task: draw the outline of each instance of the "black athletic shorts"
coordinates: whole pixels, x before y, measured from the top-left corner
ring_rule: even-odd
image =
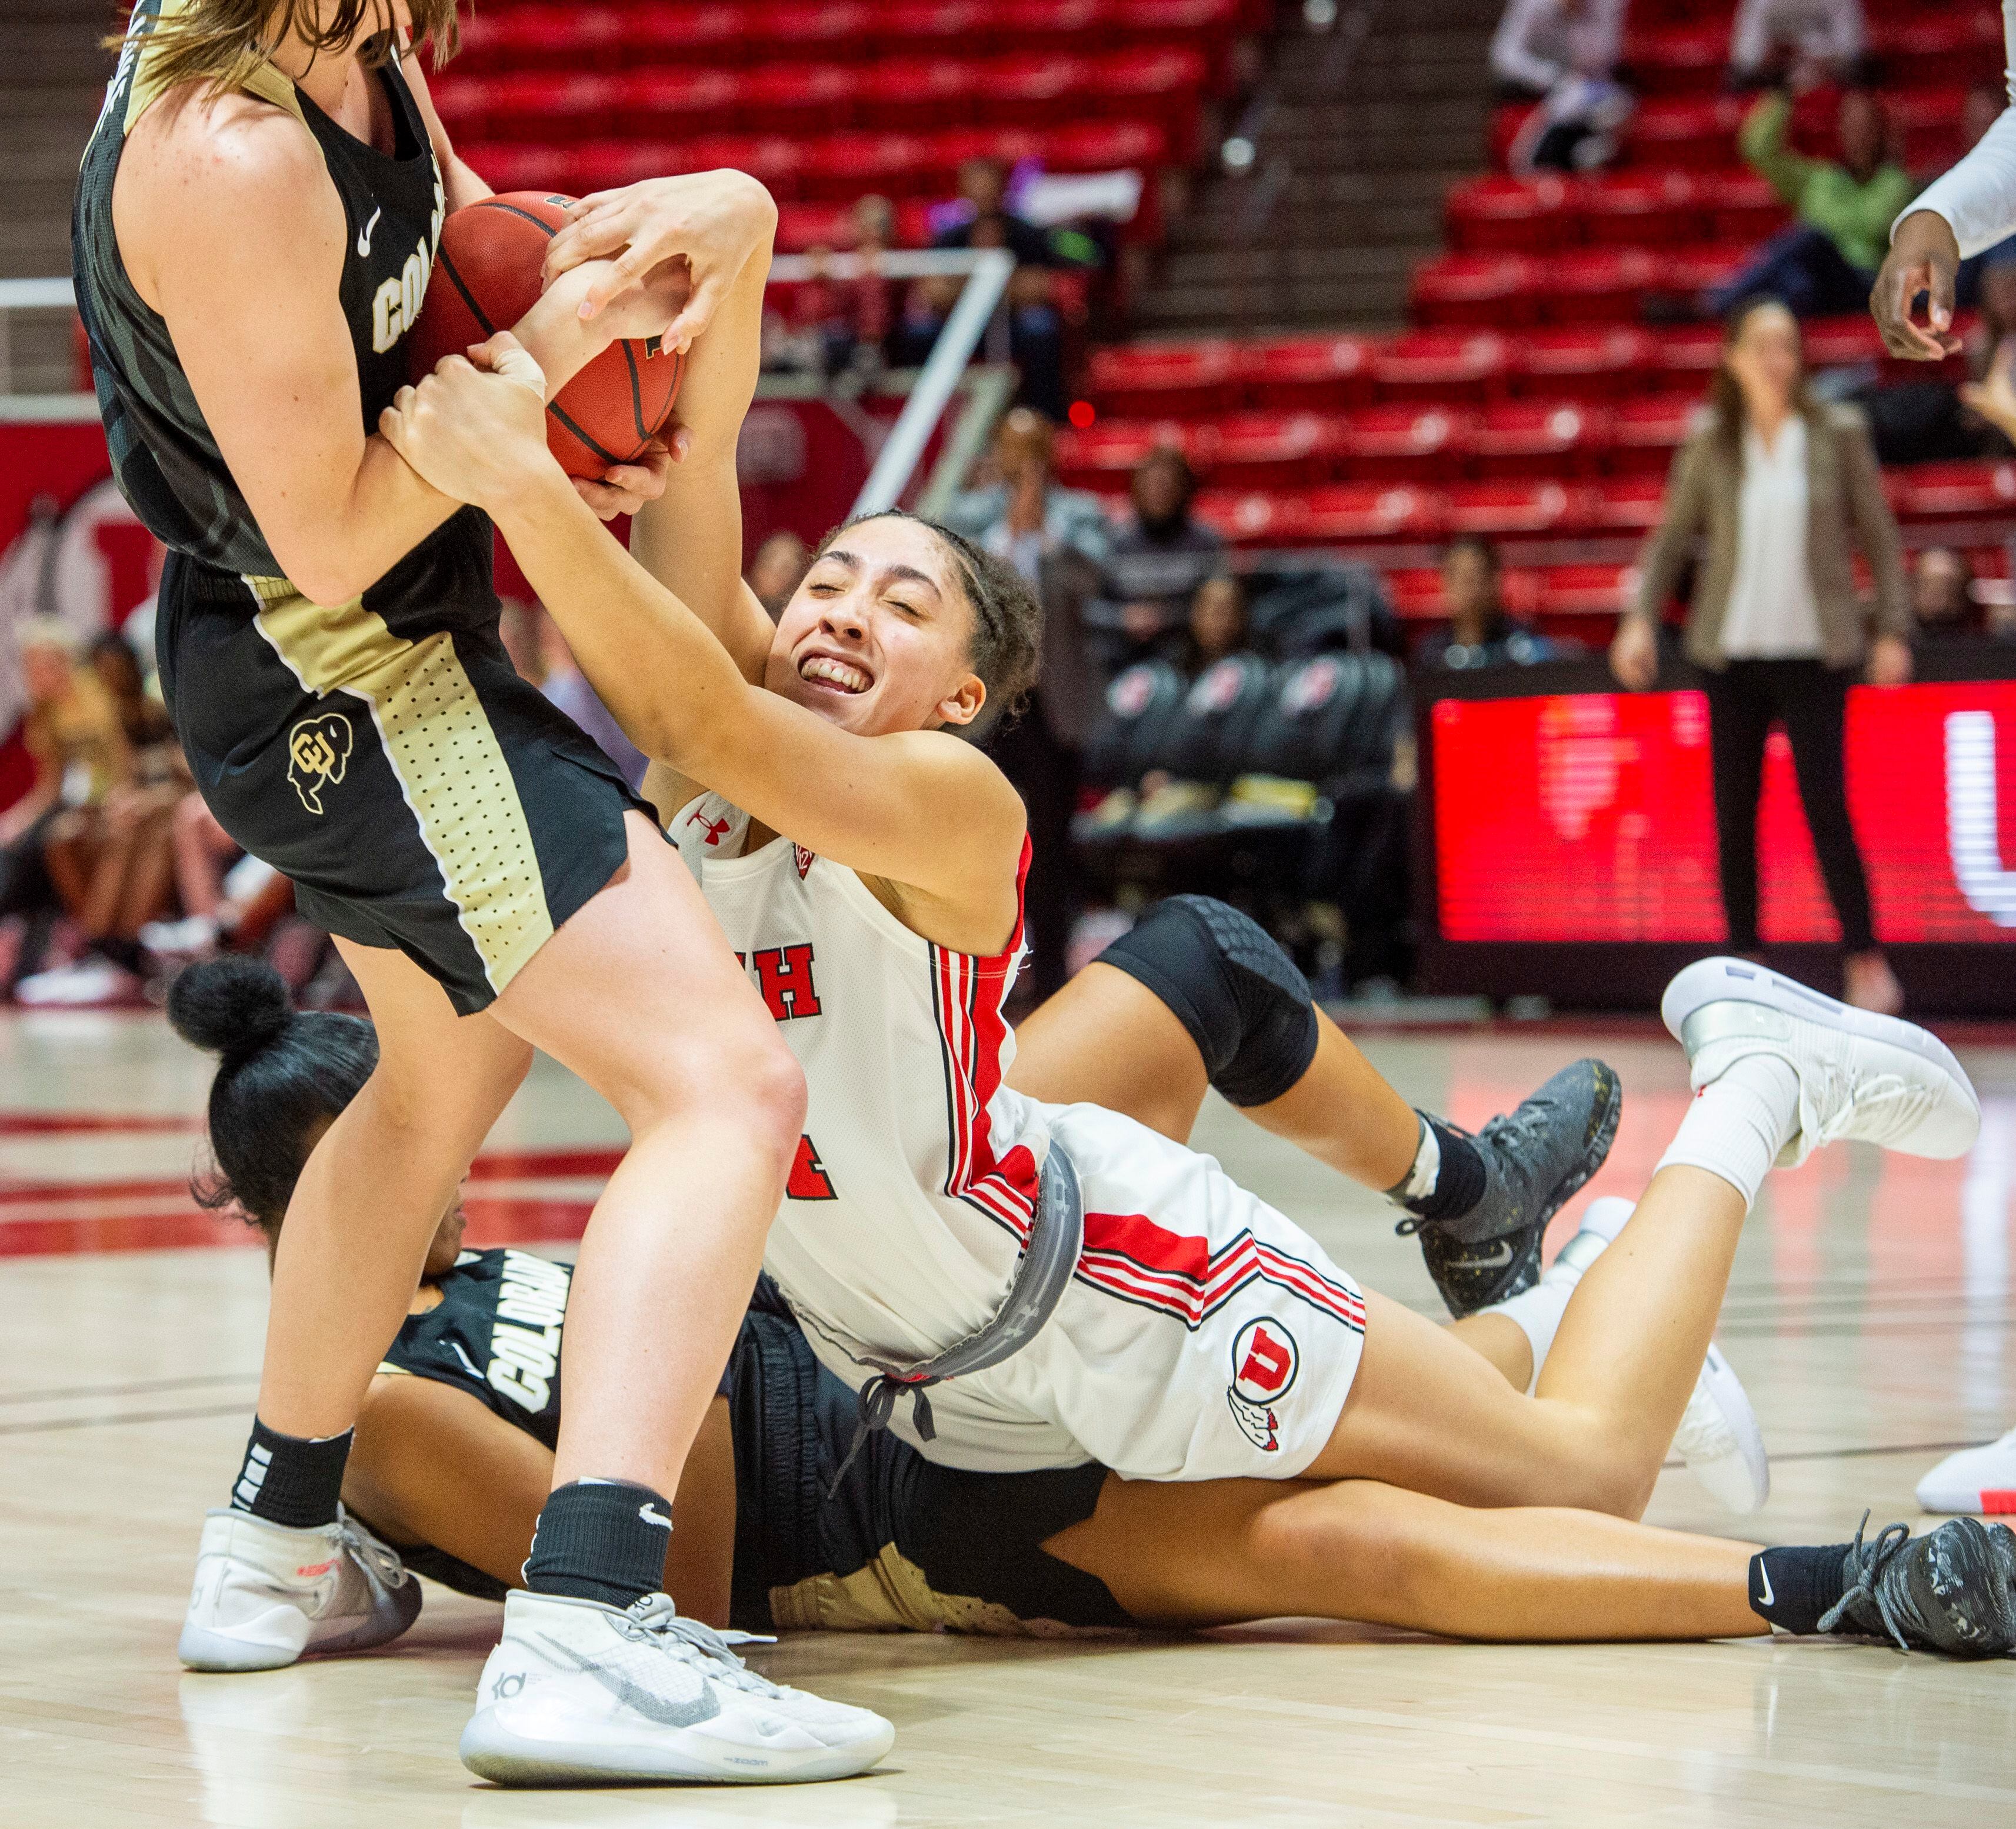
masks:
[[[857,1413],[854,1393],[819,1366],[794,1320],[756,1309],[746,1318],[730,1367],[738,1498],[731,1622],[745,1629],[931,1630],[1014,1634],[1045,1626],[1124,1627],[1133,1623],[1101,1581],[1049,1555],[1040,1546],[1053,1533],[1090,1515],[1108,1473],[1098,1465],[1031,1473],[981,1474],[937,1467],[887,1431],[869,1437],[834,1496],[826,1496],[854,1436]]]
[[[293,881],[300,912],[329,932],[363,945],[399,949],[441,984],[459,1014],[483,1010],[553,932],[610,880],[628,855],[624,813],[646,808],[594,742],[516,672],[500,642],[488,572],[488,521],[466,510],[390,574],[362,599],[337,607],[311,605],[283,580],[239,578],[173,553],[163,574],[157,638],[164,692],[198,788],[232,840]],[[371,606],[414,600],[399,574],[410,563],[428,565],[452,610],[416,625]]]

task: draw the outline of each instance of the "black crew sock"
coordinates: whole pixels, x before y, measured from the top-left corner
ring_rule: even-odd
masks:
[[[113,935],[99,937],[92,942],[93,948],[111,963],[131,973],[139,975],[144,963],[143,952],[137,940]]]
[[[232,1507],[275,1524],[292,1528],[313,1528],[335,1521],[352,1431],[324,1438],[301,1438],[272,1430],[255,1417],[241,1473],[232,1489]]]
[[[533,1546],[523,1571],[527,1589],[537,1593],[588,1599],[621,1609],[661,1589],[671,1525],[669,1503],[652,1488],[627,1482],[581,1480],[560,1487],[550,1494],[538,1518]]]
[[[1433,1133],[1440,1158],[1431,1186],[1415,1194],[1406,1192],[1413,1172],[1388,1192],[1388,1196],[1417,1217],[1431,1221],[1456,1219],[1476,1206],[1485,1192],[1487,1176],[1484,1161],[1473,1140],[1429,1114],[1417,1111],[1424,1134]]]
[[[1844,1563],[1852,1545],[1845,1543],[1831,1546],[1773,1547],[1752,1556],[1748,1566],[1748,1598],[1753,1611],[1769,1623],[1793,1633],[1809,1636],[1816,1631],[1820,1618],[1841,1600],[1845,1590]]]

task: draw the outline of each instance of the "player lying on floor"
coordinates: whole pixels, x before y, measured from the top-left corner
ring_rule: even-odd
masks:
[[[1583,1569],[1602,1555],[1552,1507],[1639,1517],[1699,1375],[1741,1226],[1762,1174],[1782,1150],[1856,1136],[1924,1155],[1960,1154],[1978,1130],[1978,1105],[1951,1054],[1909,1024],[1881,1026],[1788,982],[1724,961],[1682,975],[1669,997],[1676,1034],[1700,1001],[1710,1041],[1690,1035],[1701,1093],[1634,1217],[1629,1247],[1604,1252],[1579,1284],[1531,1397],[1458,1339],[1349,1280],[1307,1235],[1202,1158],[1118,1112],[1031,1100],[1001,1083],[1011,1044],[1000,1015],[1020,937],[1021,803],[990,759],[952,734],[995,693],[1012,701],[1033,671],[1036,606],[1012,569],[945,531],[898,513],[867,517],[830,537],[774,628],[738,581],[733,468],[713,458],[720,495],[683,499],[660,583],[605,536],[553,463],[524,353],[500,337],[470,362],[455,358],[383,416],[385,434],[434,485],[490,512],[619,722],[658,765],[649,787],[806,1073],[810,1104],[798,1176],[773,1226],[766,1259],[819,1360],[938,1466],[1000,1473],[1098,1462],[1121,1477],[1099,1496],[1127,1555],[1093,1567],[1136,1617],[1178,1621],[1282,1609],[1278,1590],[1231,1603],[1224,1547],[1277,1505],[1373,1507],[1399,1528],[1474,1533],[1500,1564],[1564,1550]],[[920,1365],[999,1334],[1031,1263],[1075,1232],[1067,1281],[1013,1356],[946,1383],[903,1415]],[[1740,1545],[1675,1556],[1668,1539],[1642,1539],[1646,1564],[1618,1585],[1636,1607],[1693,1579],[1726,1607]],[[1450,1579],[1420,1598],[1419,1625],[1521,1634],[1531,1620]],[[544,1669],[520,1649],[493,1660],[484,1687],[538,1687]],[[700,452],[733,448],[711,399],[686,402]],[[754,335],[716,352],[747,397]],[[1582,1608],[1585,1635],[1647,1629]],[[1593,1126],[1611,1076],[1586,1067]]]
[[[2007,1528],[1956,1522],[1915,1541],[1894,1526],[1872,1542],[1772,1550],[1666,1532],[1585,1510],[1539,1508],[1481,1512],[1367,1482],[1125,1483],[1097,1465],[997,1474],[937,1467],[891,1434],[877,1435],[833,1484],[856,1420],[855,1395],[819,1365],[769,1285],[759,1289],[680,1485],[664,1578],[691,1616],[742,1629],[949,1629],[999,1633],[1060,1626],[1194,1626],[1291,1614],[1362,1619],[1480,1639],[1691,1638],[1824,1629],[1971,1655],[2008,1650],[2016,1637],[2010,1590],[2016,1557]],[[363,1564],[387,1585],[406,1584],[405,1564],[470,1593],[499,1598],[517,1582],[551,1471],[568,1280],[566,1267],[518,1251],[463,1252],[460,1210],[445,1215],[410,1316],[368,1395],[344,1488]],[[225,1056],[211,1098],[211,1140],[221,1173],[201,1190],[276,1237],[298,1165],[371,1069],[376,1037],[362,1018],[290,1012],[278,977],[254,962],[229,960],[193,968],[176,985],[170,1012],[186,1037]],[[1726,1210],[1737,1198],[1696,1172],[1666,1170],[1655,1226],[1723,1227],[1727,1212],[1687,1212],[1690,1186]],[[1172,1022],[1154,1053],[1165,1080],[1202,1086],[1204,1057]],[[1061,996],[1031,1020],[1047,1032],[1048,1071],[1070,1071],[1064,1039],[1078,1024]],[[379,1596],[333,1593],[318,1629],[334,1639]],[[1102,1071],[1098,1032],[1079,1030],[1076,1051],[1088,1078]],[[1153,1034],[1149,1010],[1111,999],[1128,1033]],[[1586,1229],[1561,1255],[1597,1262],[1604,1233]],[[1477,1345],[1484,1316],[1448,1331]],[[1620,1252],[1638,1248],[1636,1221],[1617,1240]],[[1577,1320],[1602,1295],[1561,1304]],[[401,1549],[376,1549],[358,1519]],[[1116,974],[1101,993],[1139,989]]]

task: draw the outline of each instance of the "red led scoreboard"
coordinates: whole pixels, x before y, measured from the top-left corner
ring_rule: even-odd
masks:
[[[1529,990],[1587,1004],[1640,1003],[1674,960],[1724,942],[1711,789],[1707,702],[1700,690],[1543,692],[1521,697],[1482,696],[1523,682],[1511,669],[1467,679],[1444,697],[1445,678],[1424,682],[1422,722],[1430,978],[1442,986],[1510,995]],[[1897,953],[1907,987],[1949,1011],[2016,1010],[2016,679],[1971,679],[1851,692],[1845,758],[1851,811],[1868,869],[1878,937]],[[1759,826],[1762,937],[1773,948],[1837,945],[1840,931],[1820,879],[1782,732],[1769,740]],[[1595,668],[1576,667],[1577,683],[1596,684]]]

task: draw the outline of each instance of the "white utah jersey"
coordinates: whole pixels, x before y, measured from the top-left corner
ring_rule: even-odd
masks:
[[[977,958],[934,945],[902,926],[852,870],[780,838],[746,855],[748,815],[709,794],[682,808],[668,830],[806,1075],[809,1112],[784,1201],[770,1233],[765,1263],[805,1321],[814,1349],[836,1374],[858,1384],[864,1357],[923,1359],[980,1328],[999,1309],[1029,1232],[1049,1135],[1046,1107],[1003,1086],[1014,1042],[1003,1013],[1021,949],[1021,921],[1001,955]]]

